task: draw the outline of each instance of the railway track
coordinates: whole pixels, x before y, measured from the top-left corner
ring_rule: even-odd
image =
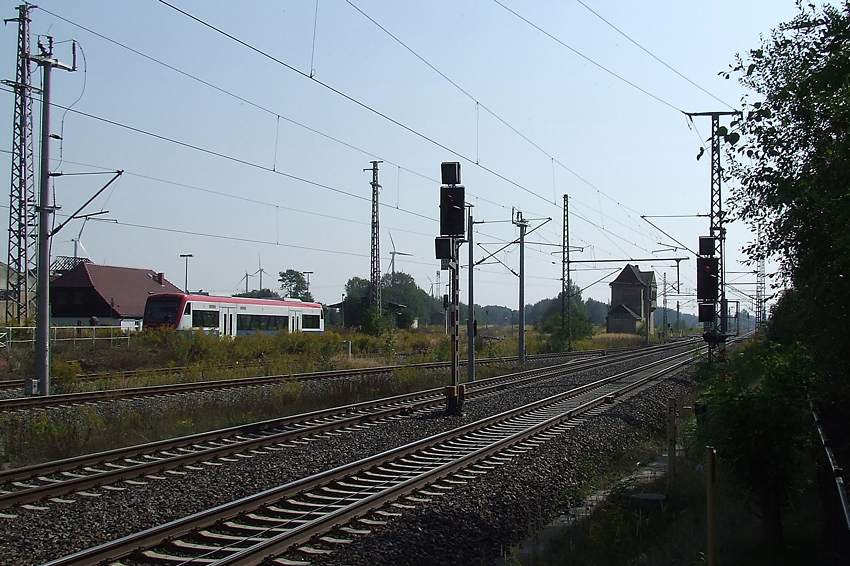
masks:
[[[629,396],[652,381],[691,362],[688,351],[474,422],[459,428],[305,478],[49,562],[49,566],[74,566],[104,564],[191,564],[246,565],[271,560],[281,565],[301,563],[313,552],[327,552],[313,546],[342,544],[378,523],[409,508],[421,506],[459,487],[562,431],[579,419]],[[296,548],[295,562],[286,556]]]
[[[344,428],[421,411],[431,411],[445,404],[442,388],[323,410],[192,435],[0,472],[0,509],[33,503],[46,498],[58,499],[68,494],[162,472],[213,460],[249,455],[255,450],[274,449],[275,445]],[[669,349],[661,346],[651,349],[606,356],[600,359],[576,360],[558,365],[490,378],[467,384],[469,399],[511,388],[540,383],[569,373],[583,371]],[[693,345],[678,344],[686,348],[686,356],[692,351]]]
[[[387,374],[399,369],[410,368],[422,370],[447,369],[451,366],[449,362],[433,362],[427,363],[346,370],[337,370],[296,374],[284,374],[246,378],[178,383],[167,385],[114,389],[44,396],[19,397],[4,399],[0,399],[0,412],[32,409],[135,398],[229,389],[244,387],[255,387],[276,384],[284,380],[305,382],[327,379],[339,379],[373,375]],[[526,357],[528,361],[540,361],[594,357],[608,355],[605,350],[541,354]],[[517,357],[476,360],[476,364],[483,365],[516,361]],[[24,380],[18,380],[22,389]],[[627,352],[636,350],[622,350]]]
[[[142,375],[180,375],[187,371],[197,371],[198,367],[181,366],[176,367],[130,370],[125,370],[113,372],[79,374],[75,377],[82,382],[104,382],[107,386],[107,390],[113,390],[108,387],[111,382],[115,382]],[[450,362],[428,362],[404,365],[380,366],[373,368],[363,368],[355,370],[335,370],[320,372],[308,372],[288,375],[287,377],[297,380],[304,380],[325,378],[341,376],[345,377],[351,372],[358,374],[380,373],[406,367],[427,369],[440,368],[450,368]],[[544,354],[535,354],[526,356],[527,361],[542,361],[554,359],[603,355],[609,352],[633,351],[632,348],[621,349],[580,351]],[[265,373],[265,365],[261,362],[223,364],[213,369],[239,369],[245,371],[254,371],[258,373]],[[0,391],[24,390],[24,379],[0,380]],[[518,356],[510,356],[499,358],[477,358],[475,363],[485,365],[494,363],[517,362]],[[252,377],[267,377],[269,376],[255,376],[235,379],[252,379]],[[462,359],[461,366],[465,366],[466,362]],[[282,377],[278,375],[270,377]]]

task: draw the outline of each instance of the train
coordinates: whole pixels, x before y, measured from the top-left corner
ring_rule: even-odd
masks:
[[[150,294],[146,301],[143,322],[143,328],[171,327],[180,330],[202,330],[206,333],[222,336],[233,336],[245,334],[285,332],[324,333],[323,307],[319,304],[288,298],[281,300],[229,297],[175,293]]]

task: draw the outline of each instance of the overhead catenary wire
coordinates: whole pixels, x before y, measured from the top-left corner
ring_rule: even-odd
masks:
[[[272,110],[180,69],[106,36],[87,27],[72,21],[43,8],[42,11],[131,52],[135,54],[207,86],[219,92],[223,93],[275,117],[277,121],[282,119],[304,129],[372,157],[379,157],[368,151],[329,135],[284,116]],[[553,163],[557,163],[606,198],[610,200],[626,211],[637,212],[620,203],[577,174],[528,138],[487,107],[482,105],[487,111],[536,148],[551,158]],[[186,12],[163,1],[162,3],[243,45],[308,78],[315,79],[292,66],[263,52]],[[412,50],[353,4],[349,3],[411,52],[462,92],[473,100],[476,100],[470,94]],[[465,160],[472,162],[472,160],[430,139],[363,104],[327,85],[320,81],[316,82],[376,113],[430,141],[452,152]],[[549,204],[553,204],[542,196],[531,190],[489,169],[478,164],[479,166],[514,185],[540,198]],[[277,150],[275,150],[275,159],[271,169],[258,164],[251,163],[243,160],[246,165],[254,166],[313,184],[313,182],[283,173],[276,170],[276,158]],[[438,182],[431,177],[404,167],[389,160],[384,160],[389,163],[433,182]],[[470,191],[470,195],[484,202],[506,209],[505,205],[476,195]],[[200,147],[163,137],[164,139],[192,147],[200,151],[210,151]],[[622,222],[617,221],[600,210],[600,214],[623,226]],[[351,194],[331,187],[323,186],[332,190],[336,190],[345,194]],[[136,130],[156,137],[157,134]],[[222,154],[217,155],[227,159],[232,157]],[[125,126],[114,121],[114,125]],[[582,202],[578,200],[574,201],[578,204]],[[599,229],[605,230],[604,225]],[[97,118],[89,114],[89,117]]]
[[[178,12],[204,26],[226,37],[252,51],[315,83],[341,97],[418,137],[450,153],[456,157],[479,168],[509,184],[551,205],[553,204],[544,196],[498,172],[479,163],[459,151],[452,148],[361,101],[329,84],[315,78],[280,59],[219,28],[164,0],[157,0],[162,4]]]
[[[497,4],[516,17],[562,46],[588,62],[626,84],[675,111],[685,114],[685,112],[671,103],[652,93],[646,90],[622,76],[599,63],[579,51],[512,9],[507,6],[499,0],[492,0]]]
[[[712,98],[724,105],[733,110],[738,109],[722,100],[677,70],[650,51],[597,12],[591,8],[581,0],[575,0],[582,6],[637,47],[668,69],[687,82]]]
[[[295,208],[290,206],[285,206],[243,196],[231,194],[181,182],[175,181],[131,171],[124,171],[124,175],[176,186],[214,195],[259,205],[328,219],[337,221],[369,226],[369,222],[355,220],[338,216]],[[65,163],[98,169],[103,169],[103,171],[66,173],[59,173],[59,175],[67,177],[76,176],[97,175],[115,173],[111,168],[74,161],[65,160]],[[431,236],[433,235],[398,227],[386,226],[390,230],[422,236]],[[11,154],[10,150],[0,148],[0,153]],[[396,208],[386,204],[381,205],[390,208]]]
[[[605,229],[606,225],[607,227],[608,225],[607,221],[603,227],[602,225],[602,229]],[[302,211],[300,212],[305,212],[309,214],[314,214],[307,211]],[[629,241],[625,239],[620,237],[620,239],[621,239],[625,241]],[[299,180],[303,180],[296,177],[295,178],[295,179]],[[275,114],[275,116],[279,118],[279,115]],[[546,200],[547,203],[551,203],[550,201]],[[274,165],[272,169],[276,168],[275,167]],[[611,197],[607,197],[605,194],[606,198],[610,198]],[[503,206],[504,208],[504,205],[500,205],[498,206]],[[608,217],[603,215],[603,217]],[[486,201],[489,202],[493,202],[491,201]],[[499,204],[497,203],[492,203],[495,204]],[[360,151],[363,151],[361,150],[357,149]],[[275,172],[277,171],[273,171],[271,172]],[[199,149],[197,148],[196,148],[194,149]],[[267,167],[266,170],[268,170]],[[305,182],[310,182],[308,181],[307,181]],[[485,201],[487,200],[485,199],[484,199]],[[276,205],[275,205],[273,206],[278,206]],[[619,237],[619,235],[616,236]],[[632,242],[631,242],[629,243],[634,243]],[[319,186],[321,186],[320,184]],[[431,220],[433,220],[432,218]],[[554,164],[554,161],[553,162]],[[554,180],[553,181],[554,183]],[[597,227],[598,229],[598,226]]]
[[[603,191],[581,176],[523,133],[444,73],[371,16],[352,2],[352,0],[346,0],[347,3],[415,57],[475,103],[476,113],[476,136],[477,132],[478,108],[482,108],[509,129],[544,155],[549,158],[552,164],[553,188],[555,183],[554,174],[554,164],[556,163],[584,183],[597,192],[598,197],[604,196],[628,212],[639,214],[638,212],[623,205],[608,195]],[[550,204],[560,207],[556,198]],[[600,215],[604,218],[605,216],[600,203]],[[476,149],[476,164],[478,164],[478,153]],[[478,147],[478,141],[476,137],[476,148]]]
[[[269,114],[275,118],[277,122],[283,120],[305,130],[330,140],[343,146],[352,149],[372,158],[378,159],[431,182],[440,183],[437,179],[428,175],[403,166],[385,157],[377,155],[367,150],[342,140],[290,118],[282,115],[273,110],[194,75],[98,32],[90,28],[43,8],[38,8],[42,11],[67,23],[150,61],[206,86],[220,93],[224,94],[259,110]],[[473,196],[478,200],[506,210],[510,207],[471,192],[468,192],[469,196]],[[272,167],[276,169],[276,160]]]

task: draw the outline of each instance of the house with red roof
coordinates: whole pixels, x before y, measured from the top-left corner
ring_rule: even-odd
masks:
[[[148,295],[156,293],[183,293],[181,289],[165,279],[164,274],[146,269],[99,265],[91,263],[80,263],[55,279],[50,284],[51,324],[72,325],[107,324],[132,329],[141,329],[145,305]]]

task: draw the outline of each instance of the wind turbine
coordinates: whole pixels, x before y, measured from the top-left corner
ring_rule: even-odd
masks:
[[[413,254],[402,252],[398,252],[395,247],[391,232],[387,231],[390,237],[392,247],[392,251],[390,251],[391,259],[390,264],[389,271],[394,274],[395,272],[395,259],[396,255],[412,256]]]
[[[262,267],[261,262],[261,258],[259,254],[258,255],[258,265],[259,269],[253,274],[251,275],[259,275],[259,290],[261,293],[263,288],[262,285],[262,279],[263,273],[267,273]]]
[[[81,237],[86,224],[88,218],[84,218],[81,228],[78,234],[77,238],[72,238],[72,242],[74,243],[74,260],[76,261],[78,257],[78,247],[81,248],[87,258],[90,256],[85,249],[81,241]]]
[[[243,280],[245,281],[245,294],[247,295],[249,292],[249,278],[254,275],[248,273],[246,270],[244,277],[240,279],[239,283],[240,285]]]

